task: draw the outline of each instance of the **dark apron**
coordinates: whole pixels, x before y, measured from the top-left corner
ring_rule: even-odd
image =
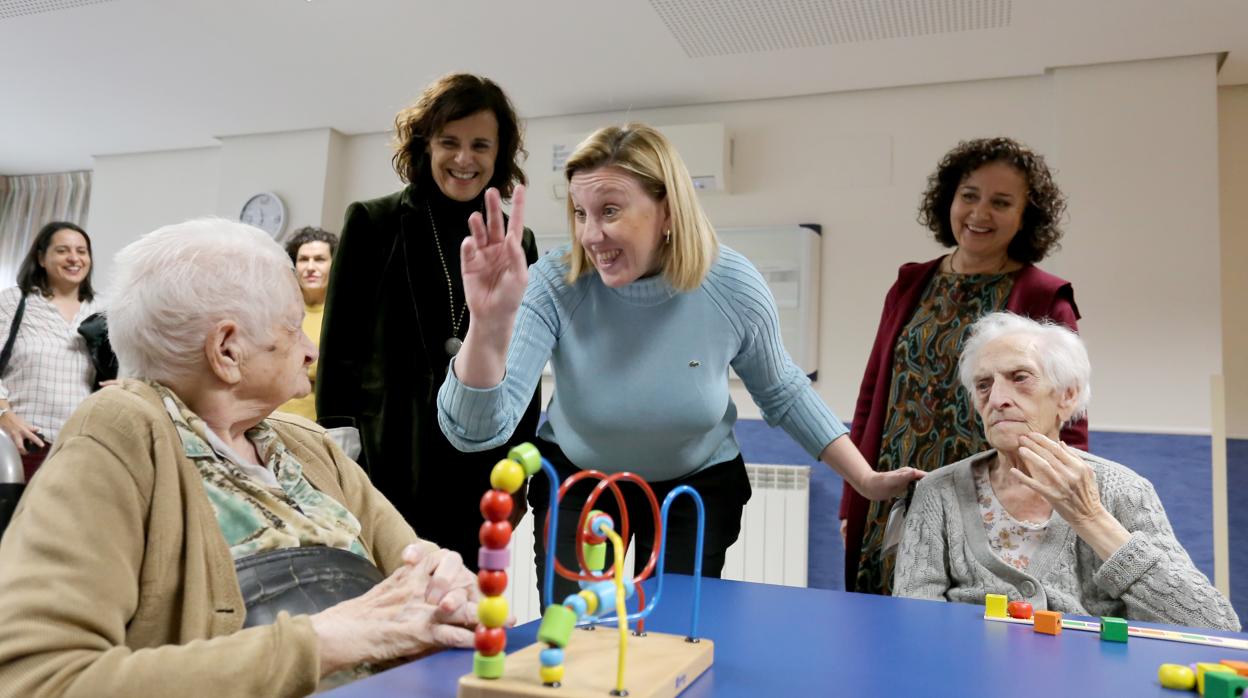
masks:
[[[312,615],[344,601],[360,596],[384,579],[382,572],[367,559],[350,551],[323,546],[312,546],[273,550],[249,556],[235,562],[236,571],[246,610],[244,628],[273,624],[282,610],[294,615],[305,614]]]

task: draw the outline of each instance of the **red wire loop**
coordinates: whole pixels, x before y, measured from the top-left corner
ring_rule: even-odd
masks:
[[[633,580],[635,584],[645,580],[652,574],[657,561],[662,538],[660,507],[652,490],[644,479],[630,472],[623,472],[609,475],[593,469],[576,473],[563,482],[559,489],[556,504],[564,497],[571,486],[584,479],[595,478],[599,481],[582,508],[578,523],[575,544],[578,563],[582,569],[587,568],[583,547],[586,524],[590,513],[601,494],[610,488],[620,511],[619,533],[626,546],[629,539],[629,525],[627,505],[617,482],[621,480],[632,482],[640,486],[650,502],[654,519],[654,538],[651,555],[642,573]],[[556,571],[565,579],[584,581],[605,581],[613,578],[614,563],[600,574],[572,572],[555,557]],[[543,526],[543,540],[549,540],[549,510]]]

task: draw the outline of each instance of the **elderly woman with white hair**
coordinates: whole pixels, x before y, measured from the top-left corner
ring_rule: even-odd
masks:
[[[975,323],[959,365],[961,384],[970,392],[991,449],[936,471],[920,482],[907,517],[894,583],[896,596],[982,604],[989,592],[1032,603],[1032,607],[1079,615],[1106,616],[1230,630],[1241,628],[1232,606],[1196,568],[1174,534],[1152,484],[1126,467],[1067,446],[1058,438],[1061,427],[1085,414],[1090,394],[1090,362],[1081,338],[1066,328],[1006,313],[992,313]]]
[[[304,307],[289,256],[265,234],[247,225],[208,218],[158,229],[120,252],[109,328],[125,381],[85,400],[64,427],[39,477],[32,481],[0,545],[0,686],[4,695],[73,696],[299,696],[375,665],[445,645],[471,646],[477,591],[459,556],[422,540],[318,425],[297,416],[271,413],[282,403],[309,390],[307,370],[317,351],[300,327]]]

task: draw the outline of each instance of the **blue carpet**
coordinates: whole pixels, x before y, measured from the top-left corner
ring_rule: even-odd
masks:
[[[1179,540],[1187,549],[1197,567],[1211,578],[1213,571],[1210,454],[1209,437],[1195,436],[1093,432],[1091,438],[1093,453],[1128,466],[1152,482],[1160,497]],[[839,537],[838,511],[843,480],[828,467],[817,464],[781,430],[770,428],[760,420],[742,420],[737,423],[737,437],[746,461],[752,463],[813,465],[811,483],[809,564],[808,585],[816,588],[843,590],[843,550]],[[1232,506],[1231,531],[1241,531],[1240,537],[1232,536],[1232,579],[1240,580],[1242,591],[1236,598],[1241,617],[1248,617],[1248,539],[1248,508]],[[1239,441],[1232,444],[1233,459],[1231,491],[1248,492],[1248,441]]]
[[[1242,622],[1248,624],[1248,439],[1229,439],[1228,444],[1228,481],[1230,572],[1232,601]]]

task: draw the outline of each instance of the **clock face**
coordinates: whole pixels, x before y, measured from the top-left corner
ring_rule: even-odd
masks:
[[[266,231],[275,238],[279,236],[284,226],[286,214],[283,202],[277,195],[270,192],[264,192],[252,196],[244,205],[240,214],[240,221]]]

